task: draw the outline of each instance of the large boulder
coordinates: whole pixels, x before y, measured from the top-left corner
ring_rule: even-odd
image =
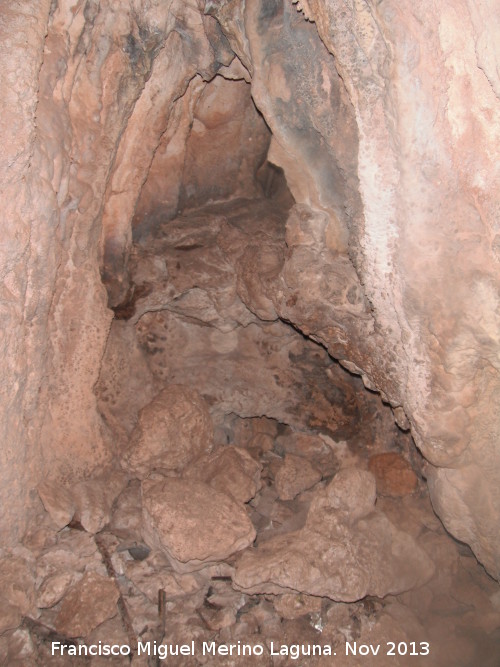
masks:
[[[142,485],[143,512],[144,524],[143,530],[145,540],[152,546],[164,551],[175,569],[182,572],[199,569],[212,562],[224,560],[234,553],[250,545],[256,537],[255,530],[243,506],[227,495],[198,480],[168,478],[161,481],[145,480]]]
[[[397,529],[382,512],[375,509],[375,480],[369,472],[353,469],[347,469],[340,472],[326,488],[318,490],[311,504],[305,526],[300,530],[270,538],[255,549],[246,551],[237,562],[234,578],[234,586],[247,593],[279,594],[296,591],[344,602],[356,601],[368,595],[383,597],[389,594],[396,594],[425,584],[434,573],[433,563],[411,536]]]
[[[73,637],[86,637],[99,625],[118,613],[117,603],[119,596],[119,591],[115,582],[94,572],[88,572],[75,586],[70,589],[62,601],[60,609],[55,621],[55,629],[64,636]]]
[[[137,425],[131,435],[129,446],[124,457],[124,466],[131,472],[141,477],[146,477],[154,469],[181,470],[191,461],[212,448],[213,427],[207,404],[197,391],[180,385],[170,385],[162,391],[147,405],[140,411]]]

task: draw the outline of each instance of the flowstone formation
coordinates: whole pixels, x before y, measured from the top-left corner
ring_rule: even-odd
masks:
[[[262,646],[253,664],[297,665],[292,656],[273,654],[274,644],[325,644],[338,651],[336,665],[353,664],[342,652],[345,643],[428,642],[433,650],[413,664],[497,667],[500,618],[500,494],[498,310],[500,118],[496,7],[470,0],[357,2],[293,0],[22,0],[1,10],[0,35],[4,48],[0,131],[5,154],[0,169],[4,232],[0,254],[0,411],[1,435],[0,663],[68,665],[68,655],[51,655],[51,641],[66,647],[103,642],[130,646],[130,656],[72,658],[72,664],[158,664],[159,658],[138,655],[137,642],[196,643],[194,656],[170,656],[165,664],[203,665],[202,642]],[[407,656],[368,656],[365,665],[407,664]],[[218,656],[218,665],[248,664],[245,658]],[[307,665],[331,664],[320,655],[307,657]]]

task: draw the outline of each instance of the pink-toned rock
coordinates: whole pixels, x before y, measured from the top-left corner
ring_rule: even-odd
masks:
[[[247,593],[284,593],[295,591],[346,602],[360,599],[367,595],[382,597],[390,593],[395,594],[423,585],[431,578],[434,572],[433,563],[412,537],[396,528],[382,512],[374,509],[375,481],[369,472],[347,469],[337,475],[327,488],[318,490],[311,504],[305,526],[297,531],[272,537],[255,548],[245,551],[238,560],[233,580],[236,587]]]
[[[123,472],[110,469],[93,479],[78,482],[70,488],[66,488],[55,482],[45,481],[36,488],[45,508],[56,525],[60,528],[67,526],[72,520],[79,522],[84,529],[92,533],[98,532],[110,520],[112,504],[125,485],[127,480]]]
[[[46,510],[56,525],[60,528],[67,526],[71,522],[76,508],[74,500],[70,492],[59,483],[44,481],[37,488],[38,493]]]
[[[491,574],[500,578],[500,483],[498,342],[500,237],[498,233],[499,83],[497,60],[498,20],[494,1],[448,0],[433,4],[391,0],[380,4],[302,1],[303,18],[292,3],[236,2],[144,2],[119,12],[115,3],[90,3],[87,8],[42,0],[10,4],[2,14],[1,38],[8,46],[2,72],[1,135],[4,157],[0,170],[4,238],[0,252],[2,320],[0,348],[2,387],[0,407],[2,538],[12,542],[23,536],[30,492],[49,472],[69,486],[99,469],[113,457],[114,436],[98,411],[94,391],[112,317],[100,276],[109,287],[110,306],[129,288],[126,272],[135,210],[142,215],[135,230],[154,225],[152,206],[166,205],[170,214],[203,200],[256,193],[258,168],[265,159],[270,127],[273,136],[267,158],[283,168],[297,205],[289,217],[283,268],[276,280],[262,282],[252,269],[269,249],[257,249],[243,286],[260,314],[289,322],[361,373],[367,386],[378,388],[397,411],[405,410],[416,443],[426,457],[434,507],[453,535],[469,544]],[[281,384],[290,387],[290,375],[273,371],[262,382],[272,389],[263,402],[270,405]],[[235,340],[217,339],[215,345],[227,351]],[[320,411],[324,423],[330,401],[325,398]],[[265,414],[262,406],[238,414]],[[313,402],[325,395],[322,385]]]
[[[321,480],[322,476],[321,472],[306,459],[292,454],[287,454],[275,477],[275,482],[280,500],[292,500],[301,492],[312,487]]]
[[[179,385],[171,385],[159,393],[154,400],[140,411],[138,423],[131,436],[129,447],[124,457],[124,464],[129,471],[142,477],[146,476],[155,469],[181,470],[191,461],[201,454],[212,449],[213,427],[206,403],[196,391]]]
[[[80,482],[73,487],[71,492],[76,508],[74,519],[80,523],[85,530],[91,533],[98,533],[110,520],[113,503],[123,489],[127,482],[124,472],[110,470],[94,479]]]
[[[38,608],[50,608],[59,602],[66,593],[77,577],[76,572],[66,571],[55,574],[46,578],[38,590],[36,600]]]
[[[113,513],[109,528],[116,536],[126,540],[136,540],[140,538],[142,521],[141,490],[140,480],[134,479],[127,486],[116,500],[114,504]]]
[[[27,560],[21,556],[12,555],[0,559],[0,635],[7,630],[16,628],[24,615],[34,614],[35,605],[35,594],[32,568]]]
[[[158,590],[160,589],[165,592],[166,599],[169,600],[190,596],[202,587],[200,582],[196,578],[196,573],[181,574],[173,571],[169,568],[164,567],[159,567],[157,563],[148,558],[147,560],[139,561],[128,561],[126,565],[126,576],[137,588],[142,593],[154,604],[158,604]]]
[[[64,636],[71,637],[87,637],[97,626],[117,613],[117,603],[119,595],[118,589],[114,581],[90,571],[74,586],[68,591],[64,598],[54,623],[55,629]]]
[[[417,489],[417,478],[415,473],[408,462],[399,454],[395,452],[389,452],[376,455],[370,458],[368,466],[370,471],[375,475],[377,490],[378,495],[393,497],[399,497],[411,494]]]
[[[192,464],[185,472],[185,477],[198,479],[208,484],[214,488],[232,497],[239,502],[246,503],[254,497],[261,485],[260,481],[261,465],[254,460],[246,450],[233,446],[221,447],[211,454],[203,456]]]
[[[273,600],[273,604],[276,610],[281,617],[287,619],[296,619],[308,614],[321,611],[322,603],[322,598],[307,595],[300,593],[290,593],[278,596]]]
[[[294,432],[277,437],[275,445],[276,451],[281,454],[290,454],[300,456],[306,459],[322,472],[323,476],[327,476],[332,474],[338,470],[339,464],[332,450],[324,440],[316,434],[299,432]]]
[[[277,320],[277,314],[271,299],[268,295],[273,292],[269,287],[278,277],[284,261],[282,248],[278,243],[274,246],[269,245],[249,245],[245,249],[237,264],[238,277],[237,284],[237,290],[240,297],[247,307],[262,320]]]
[[[243,506],[228,496],[197,480],[185,480],[170,478],[163,481],[143,481],[142,489],[145,540],[152,546],[163,549],[171,560],[173,566],[182,571],[198,569],[214,561],[223,560],[232,554],[250,545],[255,537],[255,531],[247,515]]]
[[[21,627],[13,631],[0,635],[0,664],[12,667],[25,667],[36,664],[40,660],[40,655],[36,648],[29,630]]]
[[[339,471],[327,487],[316,495],[311,505],[310,520],[314,520],[315,512],[327,508],[334,509],[351,523],[365,516],[374,510],[376,498],[376,486],[374,477],[371,473],[354,467],[349,467]]]
[[[81,577],[84,572],[91,570],[105,575],[106,571],[95,541],[94,536],[84,531],[68,529],[57,534],[57,542],[44,552],[36,561],[36,583],[38,590],[47,578],[69,572],[74,576],[75,581]]]

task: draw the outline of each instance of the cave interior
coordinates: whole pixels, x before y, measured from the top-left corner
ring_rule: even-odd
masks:
[[[500,659],[499,518],[498,345],[493,314],[499,269],[487,259],[487,195],[467,193],[460,165],[471,150],[443,129],[449,118],[427,124],[425,96],[451,95],[449,81],[436,82],[426,60],[425,39],[437,40],[443,54],[450,46],[438,29],[444,14],[428,14],[428,34],[393,3],[353,3],[276,0],[202,0],[126,3],[53,1],[31,10],[34,105],[24,116],[33,120],[27,185],[13,178],[9,186],[31,212],[30,254],[21,270],[24,289],[21,362],[8,371],[24,392],[5,420],[6,442],[24,442],[3,454],[3,543],[0,552],[0,663],[8,665],[318,665],[497,667]],[[107,644],[130,647],[123,655],[91,657],[77,647]],[[170,654],[141,654],[140,645],[173,647]],[[207,658],[201,648],[211,641],[223,648]],[[359,647],[380,646],[382,653],[368,656]],[[424,152],[414,135],[427,132]],[[410,72],[425,90],[411,88]],[[182,656],[175,647],[196,646]],[[440,186],[445,194],[431,206]],[[473,215],[471,200],[484,213]]]

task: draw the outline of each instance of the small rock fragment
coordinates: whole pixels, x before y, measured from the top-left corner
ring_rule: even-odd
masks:
[[[317,613],[321,612],[322,602],[322,598],[307,595],[300,593],[290,593],[285,595],[276,596],[273,602],[275,608],[278,614],[283,618],[291,620],[298,618],[311,613]]]
[[[52,607],[60,601],[77,577],[76,573],[73,573],[69,571],[65,571],[46,578],[40,587],[37,593],[37,607],[42,609]]]
[[[123,489],[127,481],[123,472],[113,471],[94,479],[77,483],[72,490],[72,495],[76,508],[74,519],[88,532],[94,534],[98,532],[110,521],[113,502]]]
[[[176,385],[171,385],[162,391],[146,406],[140,411],[138,423],[131,435],[130,444],[123,463],[127,469],[140,477],[146,477],[153,469],[181,470],[191,461],[203,453],[211,450],[213,441],[213,427],[207,404],[198,392],[187,387]]]
[[[49,481],[43,481],[37,488],[38,493],[46,510],[59,529],[63,528],[71,522],[76,508],[72,495],[69,491],[59,484],[53,483]]]
[[[109,530],[122,539],[133,542],[140,539],[142,522],[141,489],[140,481],[136,479],[131,481],[116,500],[113,506],[113,512],[109,526]]]
[[[351,523],[368,514],[374,509],[376,498],[376,492],[375,479],[370,472],[351,467],[343,469],[337,473],[328,486],[313,499],[308,518],[309,522],[313,521],[316,514],[320,514],[322,510],[335,509],[344,520]]]
[[[281,455],[290,454],[303,457],[321,471],[323,476],[328,476],[334,474],[339,468],[337,458],[332,450],[320,436],[313,434],[299,432],[295,432],[279,436],[276,440],[275,447],[275,451]]]

